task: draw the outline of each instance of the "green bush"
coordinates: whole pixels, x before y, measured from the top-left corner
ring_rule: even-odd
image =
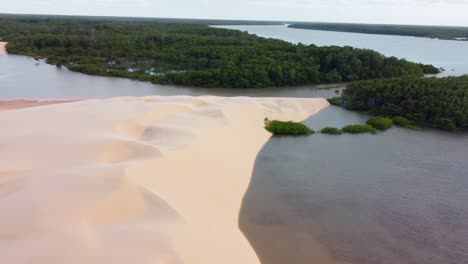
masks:
[[[397,126],[402,127],[409,129],[415,130],[419,130],[419,128],[413,124],[415,123],[401,116],[394,116],[396,117],[392,117],[393,124]]]
[[[390,128],[393,124],[393,123],[392,119],[380,116],[378,116],[368,120],[366,123],[371,126],[375,128],[380,130],[384,130]]]
[[[339,129],[334,127],[326,127],[321,130],[321,133],[326,134],[337,135],[341,135],[343,133],[342,130]]]
[[[326,100],[332,105],[340,106],[342,103],[342,98],[340,97],[332,97],[334,98],[330,98]]]
[[[438,128],[449,131],[456,131],[457,129],[457,128],[453,121],[449,118],[438,118],[435,123],[435,127]]]
[[[275,135],[307,135],[315,133],[315,131],[311,129],[307,126],[301,123],[291,121],[283,122],[284,121],[271,120],[265,119],[265,129]]]
[[[357,125],[349,125],[345,127],[341,128],[344,133],[354,134],[367,133],[372,133],[374,134],[378,132],[379,131],[375,128],[371,126],[366,124],[365,125],[359,124],[355,124]]]

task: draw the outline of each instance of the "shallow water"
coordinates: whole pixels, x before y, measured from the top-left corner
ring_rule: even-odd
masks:
[[[307,137],[275,137],[269,141],[258,156],[252,182],[244,201],[241,217],[241,227],[257,251],[264,263],[315,263],[392,264],[396,263],[421,264],[459,264],[468,262],[468,136],[435,131],[419,132],[396,128],[377,135],[349,135],[335,136],[318,134]],[[361,123],[366,120],[366,116],[331,106],[307,120],[307,124],[316,129],[327,126],[342,126],[352,123]]]

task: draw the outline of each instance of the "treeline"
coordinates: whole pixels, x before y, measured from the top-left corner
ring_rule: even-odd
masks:
[[[371,111],[376,114],[385,116],[398,117],[395,121],[403,120],[407,120],[411,121],[410,125],[414,124],[422,126],[427,126],[452,131],[468,131],[468,76],[463,77],[431,78],[397,78],[354,82],[348,85],[342,96],[341,101],[347,109],[358,110]],[[339,103],[335,98],[331,103]]]
[[[359,33],[372,34],[395,35],[420,37],[452,40],[456,39],[468,41],[468,27],[431,26],[396,25],[361,24],[335,23],[298,23],[289,25],[289,27],[294,28],[328,31],[348,32]]]
[[[26,21],[33,22],[39,20],[55,19],[66,20],[84,20],[108,22],[114,22],[118,21],[123,22],[149,22],[171,24],[187,24],[210,25],[284,25],[285,21],[274,21],[252,20],[237,20],[215,19],[175,18],[142,17],[102,16],[95,16],[51,15],[29,14],[0,14],[0,18],[17,19],[22,19],[22,21]]]
[[[207,87],[251,88],[304,85],[322,83],[343,82],[401,76],[410,76],[419,77],[426,73],[439,72],[434,66],[414,63],[392,57],[386,57],[374,51],[347,47],[319,47],[312,45],[297,45],[283,41],[263,38],[243,32],[209,27],[204,25],[156,22],[143,20],[128,21],[70,17],[30,17],[0,16],[0,37],[9,42],[7,46],[8,52],[46,59],[48,63],[69,68],[71,70],[93,75],[114,76],[150,81],[155,83]]]

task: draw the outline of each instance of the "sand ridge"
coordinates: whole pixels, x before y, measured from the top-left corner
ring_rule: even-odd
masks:
[[[327,100],[317,99],[190,97],[186,96],[166,97],[134,97],[82,101],[0,112],[0,124],[2,131],[0,138],[0,210],[0,253],[3,262],[20,264],[99,263],[259,263],[258,258],[238,227],[238,216],[243,196],[248,186],[257,154],[271,135],[263,129],[263,119],[302,120],[328,106]]]

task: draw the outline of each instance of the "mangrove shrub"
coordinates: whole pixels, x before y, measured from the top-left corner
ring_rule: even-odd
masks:
[[[355,134],[368,133],[372,133],[374,134],[378,132],[379,131],[375,128],[369,125],[365,124],[366,125],[360,124],[357,124],[353,125],[349,125],[342,128],[342,130],[344,133]]]
[[[315,133],[315,131],[311,129],[307,126],[301,123],[297,122],[289,121],[284,122],[286,121],[271,120],[265,119],[265,129],[275,135],[307,135]]]
[[[392,119],[384,117],[379,116],[369,119],[366,123],[369,125],[379,130],[384,130],[390,128],[393,124],[393,123]]]
[[[322,129],[321,128],[321,133],[326,134],[337,135],[341,135],[343,133],[340,129],[333,127],[326,127]]]

